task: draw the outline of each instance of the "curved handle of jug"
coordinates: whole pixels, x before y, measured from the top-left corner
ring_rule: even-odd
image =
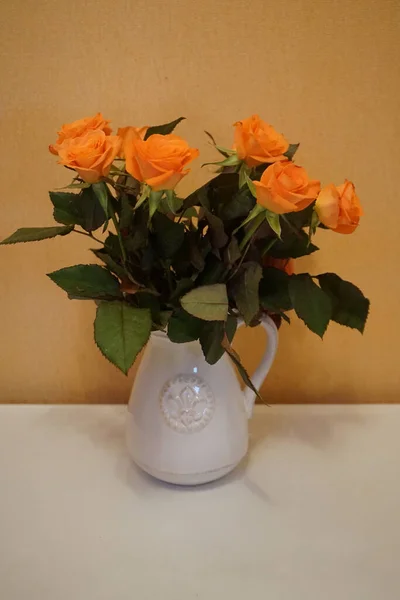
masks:
[[[274,321],[267,315],[262,318],[261,324],[268,336],[267,345],[260,363],[252,377],[252,381],[255,387],[259,390],[270,369],[274,360],[278,346],[278,331]],[[251,418],[256,395],[249,387],[244,392],[244,397],[245,407],[248,417]]]

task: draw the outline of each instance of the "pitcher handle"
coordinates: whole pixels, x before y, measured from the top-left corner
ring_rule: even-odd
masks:
[[[267,345],[259,365],[252,377],[252,381],[256,389],[259,390],[271,367],[277,351],[278,345],[278,330],[273,320],[268,315],[264,315],[260,323],[268,335]],[[251,418],[256,395],[249,387],[244,392],[244,399],[246,412],[249,418]],[[239,324],[239,326],[243,325],[243,322]]]

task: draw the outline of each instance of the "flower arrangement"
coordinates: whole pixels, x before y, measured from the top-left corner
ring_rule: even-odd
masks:
[[[63,268],[47,275],[73,299],[93,299],[97,304],[94,334],[96,343],[105,357],[126,374],[154,330],[164,330],[172,342],[181,343],[199,340],[207,363],[215,364],[226,351],[236,365],[246,384],[252,387],[252,383],[231,344],[239,319],[255,327],[266,312],[277,320],[291,322],[288,313],[293,310],[311,331],[322,337],[331,320],[363,332],[369,309],[369,302],[358,288],[333,273],[313,275],[307,273],[293,274],[293,259],[318,251],[313,239],[317,227],[348,235],[358,227],[362,210],[352,182],[346,181],[338,186],[331,184],[323,187],[293,160],[299,144],[292,144],[256,115],[234,124],[234,143],[232,148],[221,147],[207,134],[221,158],[215,165],[216,176],[184,199],[175,193],[176,184],[189,172],[188,166],[200,153],[173,132],[182,118],[161,126],[120,128],[113,136],[109,121],[99,114],[63,125],[54,144],[48,147],[62,165],[75,173],[69,190],[49,192],[57,227],[21,228],[1,243],[8,244],[41,240],[76,233],[86,235],[97,245],[91,252],[102,264],[82,264]]]

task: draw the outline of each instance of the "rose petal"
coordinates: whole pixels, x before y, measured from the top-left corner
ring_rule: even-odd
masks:
[[[277,194],[271,192],[271,190],[259,182],[254,181],[254,185],[256,186],[257,203],[271,211],[277,214],[283,214],[295,211],[295,206]]]
[[[154,191],[174,189],[179,182],[189,171],[178,173],[170,171],[157,176],[146,180],[146,182]]]
[[[333,184],[330,184],[321,190],[317,198],[315,207],[319,220],[326,226],[333,229],[337,227],[339,216],[339,194],[336,188]]]
[[[89,169],[76,167],[75,169],[81,179],[82,179],[86,182],[92,184],[97,182],[102,178],[102,174],[100,173],[96,170]]]

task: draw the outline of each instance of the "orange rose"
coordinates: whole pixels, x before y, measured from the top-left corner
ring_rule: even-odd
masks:
[[[62,125],[61,129],[58,133],[58,138],[55,144],[49,146],[50,152],[56,155],[58,154],[58,150],[61,144],[67,139],[79,137],[92,130],[101,130],[107,135],[111,134],[112,130],[109,126],[110,120],[105,120],[101,113],[97,113],[96,115],[77,120],[71,123]]]
[[[235,123],[235,132],[234,145],[240,159],[245,161],[248,166],[253,167],[265,163],[271,163],[286,159],[283,155],[288,149],[289,144],[283,136],[275,131],[273,127],[261,120],[258,115],[254,115],[249,118]]]
[[[277,214],[281,214],[301,211],[312,203],[317,196],[320,190],[320,182],[315,180],[310,180],[305,169],[288,160],[283,162],[277,162],[269,166],[263,173],[259,182],[253,181],[256,187],[257,203],[271,211]]]
[[[58,149],[59,163],[76,170],[80,177],[85,181],[89,183],[94,183],[108,175],[112,163],[118,153],[121,143],[121,139],[116,136],[107,136],[104,131],[98,130],[88,132],[80,137],[65,139]]]
[[[331,184],[323,188],[318,196],[315,208],[320,221],[326,226],[338,233],[349,234],[355,230],[363,213],[359,199],[355,192],[355,185],[351,182],[345,179],[345,183],[339,186],[335,186]]]
[[[174,189],[177,184],[190,170],[183,170],[187,164],[199,155],[199,150],[190,147],[185,140],[172,134],[165,135],[153,134],[145,141],[141,139],[136,132],[129,131],[125,138],[124,148],[127,172],[140,182],[146,182],[154,191]]]
[[[266,256],[263,260],[263,267],[272,267],[280,270],[285,272],[289,275],[292,275],[294,272],[294,259],[290,258],[282,259],[278,259],[270,256]]]
[[[138,127],[128,126],[126,127],[118,128],[117,134],[121,139],[122,142],[121,147],[119,154],[120,158],[125,158],[125,154],[124,147],[126,138],[131,136],[135,137],[136,135],[139,139],[143,139],[146,133],[149,126]]]

